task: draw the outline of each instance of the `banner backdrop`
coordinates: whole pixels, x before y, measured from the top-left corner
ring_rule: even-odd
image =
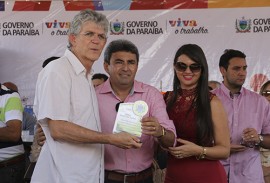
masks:
[[[263,82],[270,79],[270,5],[269,0],[225,0],[213,0],[209,1],[195,0],[191,1],[161,0],[150,0],[138,1],[132,0],[70,1],[0,1],[0,83],[10,81],[17,84],[25,105],[32,105],[33,103],[36,80],[44,60],[52,56],[62,56],[66,48],[67,42],[67,30],[73,17],[81,9],[90,8],[100,11],[106,15],[110,22],[108,42],[121,38],[130,40],[138,46],[140,54],[139,68],[136,79],[156,87],[161,91],[172,90],[173,70],[172,63],[176,50],[182,45],[188,43],[197,44],[203,48],[207,58],[210,72],[209,80],[223,81],[218,66],[219,58],[225,49],[239,49],[247,55],[248,72],[247,79],[244,86],[257,92]],[[94,65],[94,73],[105,73],[103,66],[103,55]]]

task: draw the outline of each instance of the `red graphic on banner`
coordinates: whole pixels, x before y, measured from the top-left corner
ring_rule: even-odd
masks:
[[[33,0],[35,1],[15,1],[13,9],[13,11],[49,11],[51,3],[51,0],[47,1]],[[79,11],[85,9],[99,10],[103,10],[102,4],[101,1],[97,1],[97,0],[93,2],[93,0],[83,0],[79,1],[67,0],[63,0],[63,4],[65,8],[66,11]]]
[[[51,1],[15,1],[13,8],[13,11],[49,11],[50,5],[51,5]]]
[[[181,9],[196,9],[219,8],[226,8],[231,7],[229,8],[250,7],[269,7],[269,0],[258,0],[258,3],[254,1],[247,2],[243,2],[240,0],[230,0],[230,2],[227,0],[214,0],[210,1],[206,0],[135,0],[129,1],[127,0],[130,5],[130,10],[158,10]],[[61,2],[65,8],[66,11],[79,11],[85,9],[90,9],[98,11],[104,11],[103,4],[104,2],[107,10],[121,10],[123,5],[122,1],[115,0],[111,3],[110,0],[53,0],[54,1]],[[14,5],[13,11],[49,11],[52,0],[17,0]],[[0,11],[4,11],[4,1],[0,1]]]
[[[206,0],[186,1],[188,0],[165,0],[167,1],[161,0],[133,0],[130,6],[130,10],[138,10],[157,9],[193,9],[208,8],[208,3]]]
[[[79,11],[85,9],[90,9],[95,10],[95,7],[93,2],[92,1],[92,0],[76,1],[64,0],[63,3],[64,1],[65,10],[68,11]]]
[[[260,89],[263,84],[264,83],[268,80],[267,76],[263,74],[259,73],[261,74],[255,74],[251,77],[250,82],[250,86],[255,92],[259,92]]]

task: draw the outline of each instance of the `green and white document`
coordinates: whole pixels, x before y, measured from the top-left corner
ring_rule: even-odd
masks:
[[[121,103],[119,107],[114,126],[113,131],[113,133],[126,132],[132,134],[136,136],[141,137],[142,133],[141,124],[141,120],[146,113],[147,115],[148,110],[148,106],[147,103],[141,100],[133,103]]]

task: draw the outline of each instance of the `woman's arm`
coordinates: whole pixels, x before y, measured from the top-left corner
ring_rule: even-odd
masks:
[[[192,156],[196,156],[198,160],[199,159],[205,158],[214,160],[225,159],[229,156],[230,150],[230,140],[229,133],[227,116],[223,106],[220,100],[216,97],[214,97],[211,101],[212,118],[213,122],[214,140],[214,146],[212,147],[203,147],[193,143],[192,142],[181,139],[177,139],[178,142],[182,144],[181,146],[173,147],[169,147],[169,150],[171,154],[177,158],[183,158]]]
[[[223,106],[220,100],[215,95],[211,101],[210,105],[211,105],[212,118],[213,122],[214,138],[214,147],[212,147],[206,148],[207,153],[206,154],[206,158],[213,159],[224,159],[228,158],[230,151],[230,139],[227,115]]]

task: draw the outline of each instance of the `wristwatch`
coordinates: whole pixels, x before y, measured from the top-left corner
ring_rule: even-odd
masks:
[[[259,134],[258,133],[259,142],[254,145],[258,146],[262,145],[261,144],[264,140],[263,136]]]
[[[164,136],[165,136],[167,132],[165,128],[162,126],[161,125],[162,129],[162,134],[156,138],[160,139]]]
[[[258,136],[259,138],[259,144],[261,144],[264,140],[263,136],[259,134]]]

